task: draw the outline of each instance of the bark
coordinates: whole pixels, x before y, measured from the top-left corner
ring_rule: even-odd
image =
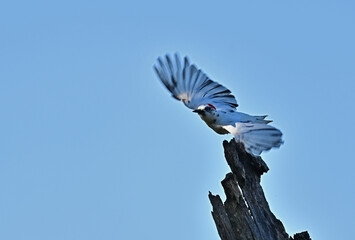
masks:
[[[212,215],[216,225],[221,240],[311,240],[308,232],[304,232],[296,234],[292,237],[287,234],[281,221],[277,219],[270,209],[262,188],[260,184],[261,175],[269,170],[265,162],[259,157],[255,157],[245,152],[242,145],[237,143],[233,139],[229,142],[225,141],[223,143],[225,155],[227,162],[230,167],[232,172],[227,174],[222,183],[226,196],[226,200],[224,204],[218,195],[213,195],[210,191],[209,198],[213,208]]]

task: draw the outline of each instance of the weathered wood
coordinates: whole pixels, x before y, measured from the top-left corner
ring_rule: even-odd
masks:
[[[233,139],[230,142],[224,141],[223,144],[225,151],[225,156],[232,172],[227,174],[222,183],[226,196],[226,201],[223,203],[218,195],[215,196],[209,193],[209,197],[213,208],[212,215],[216,225],[219,235],[222,240],[310,240],[308,232],[295,234],[293,238],[287,234],[281,221],[276,218],[270,209],[262,188],[260,184],[260,179],[262,174],[267,172],[269,169],[265,162],[259,157],[255,157],[245,152],[242,145],[237,143]]]
[[[220,235],[222,239],[231,240],[237,239],[236,238],[233,229],[228,217],[225,209],[223,205],[222,201],[218,195],[214,197],[209,191],[209,197],[211,202],[213,206],[213,210],[212,215],[216,224],[218,224],[217,228]]]
[[[305,232],[297,233],[293,236],[294,237],[289,239],[291,240],[309,240],[311,239],[310,236],[306,230]]]

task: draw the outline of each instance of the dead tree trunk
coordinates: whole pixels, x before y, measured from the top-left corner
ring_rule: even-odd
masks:
[[[232,171],[231,173],[228,173],[222,183],[226,196],[226,201],[223,203],[218,195],[213,195],[209,192],[209,198],[213,207],[212,215],[219,233],[221,240],[311,240],[308,232],[304,232],[296,234],[292,237],[287,234],[281,221],[277,219],[270,210],[269,206],[260,183],[260,178],[262,174],[267,172],[269,169],[265,162],[259,157],[254,157],[244,151],[242,145],[238,144],[232,139],[230,142],[224,141],[223,144],[226,159]]]

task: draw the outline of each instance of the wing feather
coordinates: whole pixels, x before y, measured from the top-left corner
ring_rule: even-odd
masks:
[[[202,70],[197,68],[194,64],[190,64],[189,59],[185,56],[182,62],[178,54],[175,54],[173,58],[167,54],[164,58],[159,57],[155,66],[154,64],[154,69],[158,77],[166,88],[169,90],[174,98],[183,102],[188,108],[195,109],[201,105],[208,104],[214,105],[217,109],[224,110],[231,110],[235,111],[238,105],[236,99],[226,87],[210,79]]]

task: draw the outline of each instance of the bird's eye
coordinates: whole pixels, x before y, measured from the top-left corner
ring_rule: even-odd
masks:
[[[211,111],[211,107],[208,106],[206,107],[205,108],[206,111]]]

